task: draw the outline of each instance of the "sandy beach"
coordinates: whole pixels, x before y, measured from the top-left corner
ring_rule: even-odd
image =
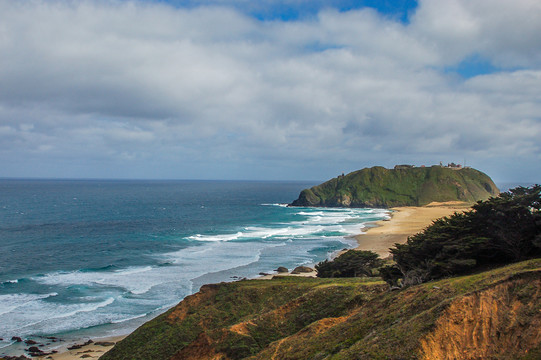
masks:
[[[375,223],[375,227],[368,228],[365,233],[356,236],[359,245],[356,250],[370,250],[375,252],[384,258],[390,256],[389,249],[396,243],[405,243],[408,237],[421,231],[428,226],[435,220],[442,217],[451,215],[456,212],[461,212],[469,209],[471,204],[460,202],[449,202],[437,203],[435,202],[422,207],[402,207],[392,208],[391,219]]]

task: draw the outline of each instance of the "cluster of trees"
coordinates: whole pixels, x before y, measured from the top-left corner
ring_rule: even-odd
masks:
[[[396,244],[390,250],[393,256],[394,265],[382,266],[382,262],[375,253],[363,251],[349,251],[332,261],[324,261],[316,266],[319,277],[371,276],[377,273],[392,286],[400,287],[422,283],[431,280],[454,275],[467,273],[481,269],[510,263],[541,256],[541,185],[537,185],[530,187],[518,187],[487,200],[477,202],[469,211],[438,219],[423,231],[410,237],[405,244]]]
[[[541,256],[541,186],[536,185],[531,187],[518,187],[487,200],[477,202],[470,211],[459,213],[436,220],[422,232],[410,237],[405,244],[397,244],[390,249],[396,264],[380,269],[382,277],[393,286],[405,286],[453,275],[468,273],[476,270],[510,263]]]
[[[317,276],[326,278],[333,277],[348,277],[371,276],[375,275],[374,270],[382,265],[382,261],[376,253],[369,251],[363,251],[349,250],[336,258],[332,261],[326,260],[316,265]]]

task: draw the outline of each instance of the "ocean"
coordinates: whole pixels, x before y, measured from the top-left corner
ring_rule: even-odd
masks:
[[[302,189],[316,184],[308,182],[190,181],[20,180],[2,179],[0,183],[0,339],[0,354],[20,354],[25,345],[11,341],[12,336],[35,339],[39,342],[52,336],[73,342],[83,339],[124,335],[176,304],[186,296],[198,291],[203,284],[257,277],[261,271],[270,273],[280,265],[292,269],[298,265],[314,264],[329,257],[338,250],[355,247],[356,241],[350,236],[359,234],[368,223],[389,217],[388,211],[381,209],[344,209],[290,208],[285,205],[295,199]],[[55,342],[49,348],[61,345]]]

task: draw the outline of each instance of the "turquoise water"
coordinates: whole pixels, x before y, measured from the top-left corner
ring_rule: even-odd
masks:
[[[331,209],[289,208],[284,205],[296,198],[301,190],[315,184],[304,182],[165,181],[110,181],[0,180],[0,339],[0,353],[8,353],[23,347],[11,346],[11,336],[35,338],[56,336],[68,339],[126,334],[144,322],[171,307],[206,283],[235,280],[239,277],[256,277],[261,272],[270,272],[278,266],[294,267],[303,264],[313,264],[330,256],[334,251],[354,246],[355,242],[349,236],[360,233],[364,223],[385,218],[388,212],[376,209]]]

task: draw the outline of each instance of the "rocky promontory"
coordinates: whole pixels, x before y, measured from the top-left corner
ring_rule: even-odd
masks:
[[[334,178],[324,183],[302,191],[299,196],[290,206],[333,207],[361,207],[384,208],[403,206],[422,206],[434,202],[458,201],[471,203],[491,197],[499,194],[499,190],[489,176],[473,168],[468,168],[445,166],[417,167],[409,165],[401,165],[391,169],[380,167],[367,168]]]

